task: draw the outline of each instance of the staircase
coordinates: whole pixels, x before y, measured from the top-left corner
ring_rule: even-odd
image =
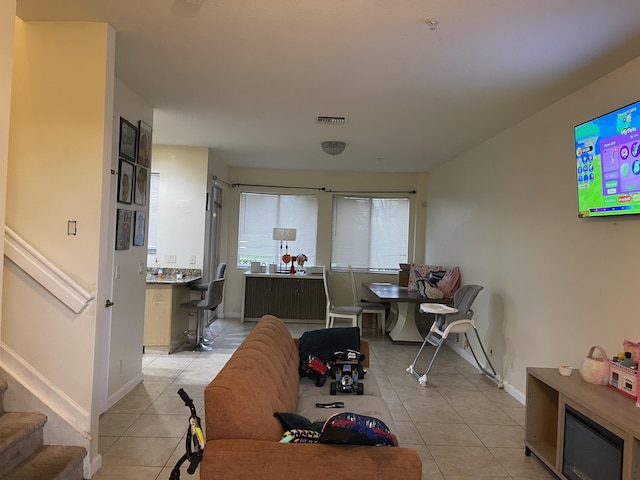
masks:
[[[5,480],[83,480],[83,460],[86,455],[86,451],[83,447],[43,445],[43,429],[47,419],[45,415],[37,413],[26,413],[4,412],[4,393],[7,389],[7,382],[0,378],[0,479]]]

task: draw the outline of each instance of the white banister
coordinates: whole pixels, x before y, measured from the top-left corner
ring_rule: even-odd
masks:
[[[81,313],[95,298],[95,293],[88,292],[38,252],[12,230],[5,225],[4,248],[4,255],[61,301],[76,314]]]

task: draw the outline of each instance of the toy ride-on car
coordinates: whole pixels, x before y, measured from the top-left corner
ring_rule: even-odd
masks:
[[[346,393],[355,393],[362,396],[364,392],[364,385],[358,381],[364,376],[364,370],[360,362],[364,359],[364,355],[357,351],[353,350],[334,352],[335,364],[333,368],[335,380],[330,383],[330,394],[336,396],[337,392]]]

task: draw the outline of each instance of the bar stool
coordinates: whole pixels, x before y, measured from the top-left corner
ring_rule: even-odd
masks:
[[[213,347],[204,340],[204,329],[206,325],[204,315],[207,310],[215,310],[222,301],[223,297],[224,277],[213,281],[208,284],[204,298],[200,299],[196,299],[180,304],[180,307],[192,310],[196,310],[197,319],[195,332],[195,343],[186,345],[187,348],[191,347],[195,351],[210,351]],[[186,331],[185,334],[188,338],[190,335],[190,331]]]

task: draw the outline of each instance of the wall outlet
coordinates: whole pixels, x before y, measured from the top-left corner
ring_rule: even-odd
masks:
[[[189,263],[192,265],[195,265],[196,263],[196,255],[191,255],[189,259]]]
[[[167,254],[165,258],[165,262],[168,263],[176,263],[176,254]]]
[[[138,266],[138,274],[140,275],[144,274],[145,270],[145,264],[143,263],[139,263]]]

